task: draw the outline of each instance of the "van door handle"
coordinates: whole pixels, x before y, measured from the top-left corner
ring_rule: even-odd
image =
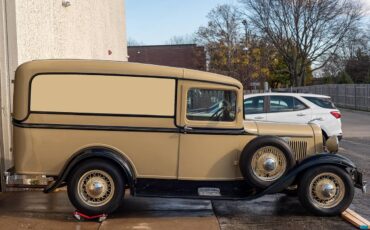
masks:
[[[184,129],[184,133],[185,133],[189,132],[193,130],[194,129],[188,126],[184,126],[183,129]]]
[[[260,120],[265,118],[261,116],[256,116],[258,117],[254,117],[254,119],[259,119]]]
[[[303,113],[300,113],[296,115],[302,117],[305,116],[307,115]]]

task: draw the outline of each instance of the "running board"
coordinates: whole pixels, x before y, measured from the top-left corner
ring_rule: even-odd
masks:
[[[248,187],[244,181],[193,181],[171,180],[143,179],[138,179],[134,187],[135,190],[134,193],[135,196],[156,197],[180,198],[203,199],[223,199],[227,198],[236,199],[242,199],[256,194],[255,189]]]

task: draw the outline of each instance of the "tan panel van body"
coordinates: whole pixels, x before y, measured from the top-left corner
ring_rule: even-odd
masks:
[[[55,180],[44,190],[48,192],[62,185],[68,185],[68,193],[72,203],[79,209],[85,212],[94,214],[115,209],[122,198],[118,194],[128,187],[133,195],[148,194],[160,191],[159,195],[170,193],[160,190],[167,184],[187,189],[194,188],[189,194],[204,197],[228,195],[223,191],[225,186],[238,186],[243,196],[250,195],[250,189],[243,190],[245,186],[259,190],[264,190],[283,178],[292,169],[305,159],[317,154],[323,155],[323,140],[320,127],[314,124],[298,125],[275,123],[267,123],[243,120],[243,88],[240,82],[232,78],[215,74],[185,69],[122,62],[70,60],[46,60],[30,62],[22,65],[17,69],[15,80],[13,124],[15,173],[23,175],[45,175]],[[289,185],[299,183],[293,179]],[[207,191],[202,183],[207,183]]]

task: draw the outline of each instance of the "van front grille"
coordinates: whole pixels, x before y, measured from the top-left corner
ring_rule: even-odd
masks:
[[[289,144],[294,152],[295,156],[294,156],[296,161],[302,160],[302,159],[306,158],[307,154],[307,142],[305,141],[289,141]]]

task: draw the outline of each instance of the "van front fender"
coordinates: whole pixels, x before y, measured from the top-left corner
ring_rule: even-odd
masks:
[[[336,154],[323,153],[321,154],[317,154],[307,158],[298,164],[290,170],[286,175],[275,182],[270,186],[258,194],[260,196],[280,192],[285,189],[289,186],[298,178],[297,177],[307,170],[311,168],[317,167],[321,165],[333,165],[347,170],[351,175],[354,181],[354,185],[358,188],[364,189],[366,186],[366,182],[362,181],[362,173],[358,171],[354,163],[349,159],[343,156]]]

